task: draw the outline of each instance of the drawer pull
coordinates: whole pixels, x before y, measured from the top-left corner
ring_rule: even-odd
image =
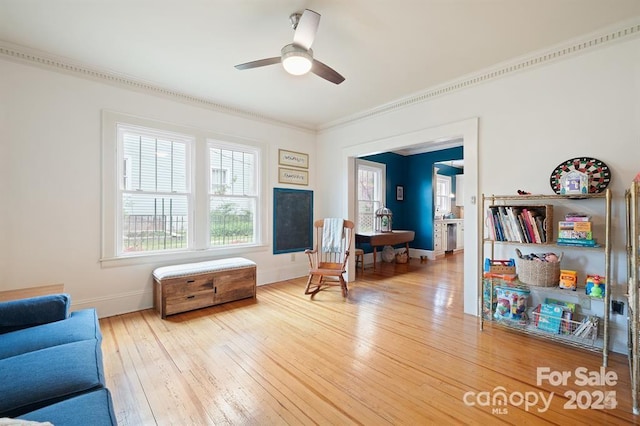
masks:
[[[194,280],[188,280],[187,283],[193,283],[196,281]]]
[[[194,299],[195,297],[195,295],[191,295],[186,297],[188,298],[186,299]]]

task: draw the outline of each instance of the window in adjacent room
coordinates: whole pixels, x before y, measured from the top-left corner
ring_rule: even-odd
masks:
[[[357,173],[356,184],[357,204],[356,208],[357,214],[357,221],[356,226],[358,232],[373,232],[375,229],[375,211],[384,205],[385,200],[384,196],[385,192],[385,180],[386,168],[385,164],[362,160],[356,160],[356,165]]]
[[[444,215],[450,213],[451,209],[451,177],[443,175],[437,174],[436,183],[436,195],[435,199],[436,203],[436,216]]]

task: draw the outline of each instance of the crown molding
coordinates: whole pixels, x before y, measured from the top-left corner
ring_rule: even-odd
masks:
[[[112,85],[162,97],[222,113],[311,133],[320,133],[342,127],[462,90],[466,89],[513,74],[600,48],[612,43],[637,37],[640,33],[640,22],[636,17],[634,22],[623,23],[609,29],[573,40],[551,48],[508,61],[415,94],[350,116],[314,127],[294,124],[240,109],[216,103],[208,99],[165,88],[158,85],[115,72],[95,68],[59,57],[0,40],[0,55],[7,59],[40,67]]]
[[[230,114],[244,118],[299,130],[311,133],[317,133],[315,128],[297,125],[237,108],[219,104],[208,99],[165,88],[158,85],[115,72],[91,67],[65,58],[55,56],[39,51],[0,40],[0,55],[10,60],[64,73],[132,90],[163,97],[176,101],[226,114]]]
[[[318,126],[318,133],[339,128],[410,106],[431,100],[438,97],[469,88],[513,74],[600,48],[612,43],[637,37],[640,33],[640,23],[636,17],[635,19],[600,32],[591,34],[541,51],[534,52],[530,54],[495,65],[483,70],[397,100],[359,113]]]

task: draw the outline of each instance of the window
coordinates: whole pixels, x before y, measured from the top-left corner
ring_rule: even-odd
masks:
[[[450,213],[451,209],[451,177],[437,174],[436,183],[436,198],[435,196],[436,204],[436,214],[438,216]]]
[[[357,177],[356,181],[357,187],[357,204],[356,208],[357,214],[357,228],[358,232],[373,232],[375,229],[375,214],[376,210],[383,206],[385,201],[384,195],[385,191],[386,167],[384,164],[361,160],[356,160]]]
[[[188,247],[189,235],[189,213],[192,202],[187,173],[189,166],[189,151],[194,139],[187,136],[119,124],[117,128],[119,152],[122,156],[122,166],[119,193],[119,253],[182,249]]]
[[[258,152],[254,149],[238,146],[231,146],[217,142],[209,141],[209,157],[212,181],[210,187],[209,217],[210,241],[210,246],[223,246],[252,243],[256,242],[256,209],[258,204],[257,181],[257,164]]]
[[[264,208],[262,196],[264,181],[261,177],[265,151],[259,143],[232,138],[221,140],[219,136],[199,130],[171,125],[104,111],[103,116],[103,210],[102,257],[104,261],[172,253],[183,258],[193,251],[223,250],[227,253],[261,245],[266,227],[261,224]]]

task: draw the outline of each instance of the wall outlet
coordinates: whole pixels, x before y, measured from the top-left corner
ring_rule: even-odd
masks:
[[[611,308],[613,313],[623,315],[624,313],[624,302],[620,301],[612,300],[611,303]]]

